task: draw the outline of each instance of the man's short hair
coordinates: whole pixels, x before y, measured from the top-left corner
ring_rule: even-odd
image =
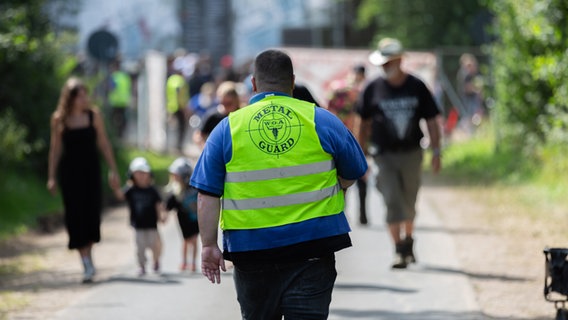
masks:
[[[238,93],[236,89],[236,83],[232,81],[223,81],[219,86],[216,92],[217,97],[220,98],[227,95],[238,99],[239,97]]]
[[[294,76],[292,62],[289,56],[282,51],[270,49],[262,52],[256,57],[254,65],[254,76],[257,88],[259,92],[276,91],[288,93],[292,91],[294,80]]]

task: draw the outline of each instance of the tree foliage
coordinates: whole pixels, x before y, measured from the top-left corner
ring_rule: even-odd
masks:
[[[568,0],[466,0],[458,1],[436,0],[363,0],[358,11],[358,23],[362,26],[373,25],[377,27],[375,39],[387,36],[399,38],[407,47],[428,50],[448,46],[470,46],[491,43],[487,45],[490,61],[492,92],[495,103],[494,115],[502,137],[506,139],[502,144],[530,151],[536,146],[546,144],[566,145],[568,136]],[[483,28],[489,21],[493,21],[492,29],[488,34]]]
[[[56,71],[57,60],[59,55],[54,43],[54,37],[50,30],[49,20],[42,11],[43,0],[3,0],[0,7],[0,113],[4,115],[11,114],[10,119],[14,122],[9,126],[4,126],[2,130],[14,129],[17,133],[12,137],[20,139],[21,146],[34,146],[34,148],[23,148],[26,154],[25,160],[29,164],[38,168],[44,167],[47,149],[46,143],[49,139],[49,117],[54,110],[61,81]],[[4,152],[9,146],[0,145]]]
[[[377,26],[376,40],[385,37],[394,37],[399,39],[408,47],[416,49],[430,49],[443,46],[469,46],[478,45],[487,41],[483,26],[490,17],[485,7],[481,5],[479,0],[462,0],[458,1],[438,0],[363,0],[358,10],[358,26],[365,27],[373,24]]]
[[[568,135],[568,0],[501,0],[490,2],[491,8],[495,14],[497,23],[493,29],[500,39],[492,46],[492,50],[495,90],[495,99],[507,144],[516,144],[518,148],[531,148],[544,143],[551,144],[567,144]]]

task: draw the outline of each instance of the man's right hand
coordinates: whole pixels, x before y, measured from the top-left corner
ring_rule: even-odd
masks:
[[[225,263],[221,251],[217,245],[213,246],[203,246],[202,251],[202,272],[204,276],[208,278],[211,283],[216,283],[220,284],[221,281],[220,270],[226,271]]]

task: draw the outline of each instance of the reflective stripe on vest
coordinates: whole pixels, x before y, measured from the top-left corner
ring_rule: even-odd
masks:
[[[267,180],[276,178],[289,177],[325,172],[335,168],[334,162],[330,160],[310,164],[294,166],[283,168],[276,168],[243,172],[227,172],[225,180],[227,182],[245,182],[259,180]]]
[[[313,104],[283,96],[271,96],[229,115],[229,125],[231,132],[233,155],[226,167],[227,171],[222,202],[222,211],[220,225],[223,230],[232,230],[265,228],[301,222],[310,219],[342,213],[344,202],[344,196],[338,181],[336,169],[332,156],[323,150],[316,131],[314,119],[315,112]]]
[[[253,199],[239,200],[224,199],[223,205],[225,210],[244,210],[266,208],[270,208],[294,204],[299,204],[308,203],[321,200],[338,194],[341,189],[339,184],[323,189],[314,191],[296,194]]]

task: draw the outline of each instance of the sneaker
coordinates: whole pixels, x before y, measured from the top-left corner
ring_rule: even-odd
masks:
[[[92,283],[95,273],[95,269],[91,267],[92,268],[87,268],[84,272],[82,283]]]
[[[144,276],[146,273],[145,267],[141,267],[139,270],[138,275],[140,277]]]
[[[93,280],[94,275],[96,274],[96,270],[90,259],[86,259],[83,261],[84,267],[84,271],[82,283],[91,283]]]

